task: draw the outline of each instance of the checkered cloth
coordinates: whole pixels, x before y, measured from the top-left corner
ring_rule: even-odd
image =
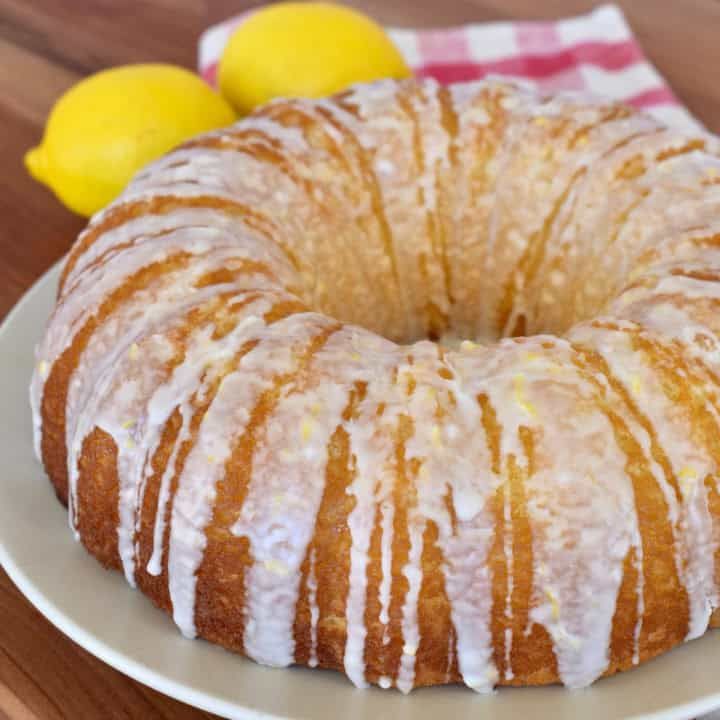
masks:
[[[434,78],[443,83],[473,80],[490,75],[510,77],[545,91],[584,91],[622,101],[651,113],[667,124],[686,129],[701,129],[700,125],[677,99],[663,78],[645,56],[620,10],[612,5],[603,5],[586,15],[547,22],[504,22],[464,25],[456,28],[421,30],[388,28],[388,32],[417,76]],[[218,60],[230,35],[253,10],[205,30],[199,41],[199,72],[212,86],[216,81]]]

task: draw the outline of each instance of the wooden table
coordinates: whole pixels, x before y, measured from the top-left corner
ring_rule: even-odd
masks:
[[[50,193],[29,178],[22,167],[23,151],[38,142],[47,112],[58,95],[83,76],[111,65],[152,60],[194,67],[197,36],[208,25],[258,3],[239,0],[0,0],[0,157],[4,158],[0,172],[0,319],[40,274],[65,253],[84,222],[64,209]],[[0,718],[50,720],[60,719],[171,718],[178,720],[211,716],[170,699],[131,680],[94,658],[56,630],[22,596],[0,569]],[[716,77],[720,62],[720,0],[628,0],[620,3],[649,56],[683,100],[712,131],[720,132],[720,85]],[[436,26],[513,17],[550,18],[586,11],[598,3],[586,0],[356,0],[355,4],[389,25]]]

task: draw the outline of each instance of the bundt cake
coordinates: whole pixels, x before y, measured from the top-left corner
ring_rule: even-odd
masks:
[[[510,83],[493,80],[445,87],[430,81],[387,81],[355,88],[327,100],[277,100],[229,128],[196,138],[139,173],[119,199],[91,220],[66,259],[55,309],[40,347],[31,391],[38,451],[81,543],[106,567],[117,568],[173,618],[185,636],[201,636],[270,666],[306,665],[344,670],[354,684],[400,688],[461,682],[475,689],[561,682],[574,688],[640,663],[706,631],[720,605],[720,163],[716,139],[671,130],[625,106],[579,95],[542,96]]]

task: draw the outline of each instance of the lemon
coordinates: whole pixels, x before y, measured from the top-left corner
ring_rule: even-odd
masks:
[[[48,119],[41,144],[26,154],[25,163],[32,177],[50,187],[65,205],[79,214],[88,216],[106,205],[119,194],[138,169],[193,135],[234,122],[235,115],[229,104],[194,74],[182,68],[161,64],[139,64],[113,68],[88,77],[69,89],[55,104]]]
[[[254,12],[236,29],[226,46],[219,64],[219,84],[222,93],[242,115],[276,97],[322,97],[339,91],[354,83],[371,81],[383,78],[403,78],[411,74],[400,53],[381,27],[368,17],[350,8],[322,2],[286,2],[269,6]]]

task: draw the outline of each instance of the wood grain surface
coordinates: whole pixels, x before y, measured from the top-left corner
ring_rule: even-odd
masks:
[[[46,115],[59,94],[83,76],[112,65],[144,61],[164,61],[194,67],[198,34],[210,24],[260,3],[237,0],[0,0],[0,271],[0,318],[4,317],[27,288],[66,251],[85,222],[62,207],[50,193],[29,178],[22,165],[23,152],[39,140]],[[180,720],[212,717],[132,681],[93,657],[57,631],[27,602],[0,569],[0,719],[25,720],[163,718]],[[709,129],[720,133],[720,83],[716,78],[720,62],[720,0],[627,0],[620,3],[648,55],[689,108]],[[585,0],[357,0],[349,3],[367,11],[384,23],[402,26],[445,26],[464,22],[514,18],[553,18],[587,11],[598,3]]]

